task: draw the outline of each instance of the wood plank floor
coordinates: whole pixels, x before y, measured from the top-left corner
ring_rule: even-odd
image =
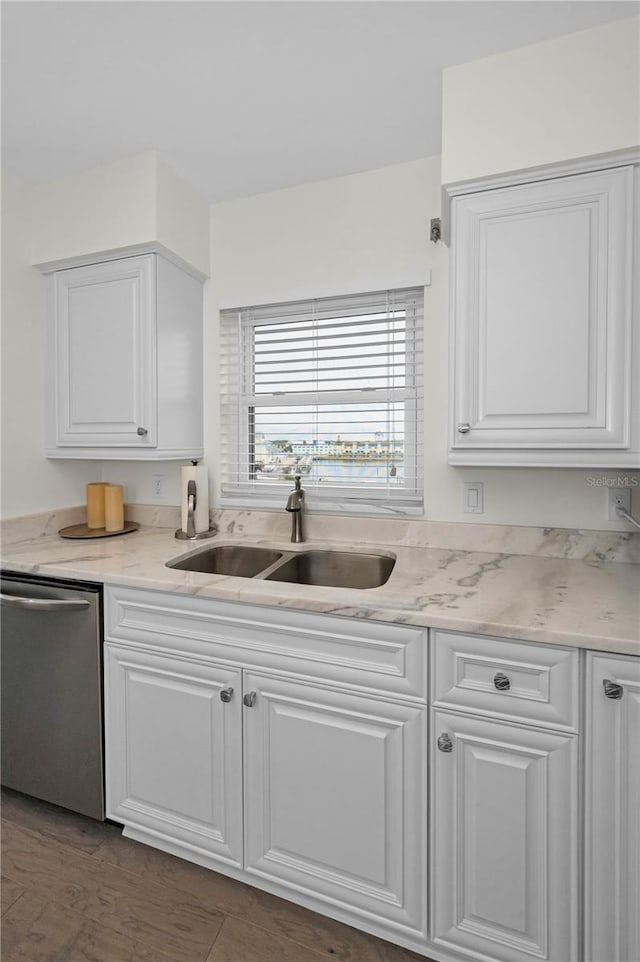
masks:
[[[2,789],[2,962],[324,962],[329,959],[345,962],[428,962],[425,958],[216,873],[122,837],[119,827],[94,821],[22,795]]]

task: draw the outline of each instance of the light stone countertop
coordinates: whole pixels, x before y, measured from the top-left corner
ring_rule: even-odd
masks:
[[[145,525],[132,534],[93,540],[65,540],[50,530],[63,517],[58,513],[38,534],[35,524],[4,538],[1,561],[3,569],[193,595],[215,599],[297,609],[378,621],[477,633],[640,656],[640,564],[602,561],[590,550],[581,558],[425,546],[390,540],[376,543],[360,540],[337,540],[335,527],[333,541],[312,537],[302,545],[292,546],[280,528],[272,532],[263,527],[251,536],[251,525],[227,523],[216,537],[198,546],[197,551],[216,544],[253,543],[288,551],[329,548],[360,551],[378,550],[397,558],[388,584],[372,589],[329,588],[187,572],[166,567],[165,562],[194,551],[193,545],[175,540],[172,528]]]

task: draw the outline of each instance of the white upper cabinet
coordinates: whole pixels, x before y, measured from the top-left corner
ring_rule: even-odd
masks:
[[[639,344],[632,341],[632,252],[634,204],[634,169],[630,165],[461,195],[453,198],[451,212],[452,262],[452,402],[449,461],[456,464],[619,466],[640,464],[639,429],[631,415],[639,400],[632,396]]]
[[[46,456],[64,458],[157,459],[198,457],[202,455],[202,282],[157,254],[152,253],[52,271],[48,277],[46,336]]]

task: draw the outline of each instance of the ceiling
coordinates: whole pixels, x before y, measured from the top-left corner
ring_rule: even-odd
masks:
[[[433,155],[440,152],[442,68],[638,13],[640,3],[548,0],[544,2],[473,2],[413,0],[305,2],[175,0],[171,2],[4,2],[2,6],[2,77],[3,163],[31,183],[43,182],[153,148],[208,201],[226,200]]]

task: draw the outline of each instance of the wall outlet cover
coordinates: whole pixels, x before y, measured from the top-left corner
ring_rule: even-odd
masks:
[[[155,499],[161,499],[164,495],[164,489],[166,478],[166,476],[161,474],[154,474],[152,477],[152,497]]]
[[[625,520],[617,512],[617,508],[619,507],[630,513],[631,509],[631,488],[627,487],[611,487],[607,489],[608,520],[614,521]]]

